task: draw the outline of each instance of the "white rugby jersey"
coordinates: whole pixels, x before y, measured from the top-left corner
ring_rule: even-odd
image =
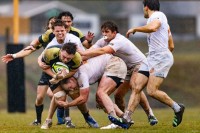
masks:
[[[148,33],[147,36],[147,41],[149,46],[149,50],[150,52],[153,51],[163,51],[168,50],[168,42],[169,38],[168,31],[169,27],[167,19],[164,13],[160,12],[161,11],[157,11],[153,13],[150,17],[147,22],[147,24],[153,21],[153,20],[157,19],[161,22],[161,26],[160,27],[156,32]]]
[[[119,33],[117,33],[115,38],[108,43],[109,42],[104,41],[104,39],[103,38],[98,40],[92,47],[93,48],[103,47],[107,45],[111,47],[115,52],[113,55],[120,57],[126,64],[128,68],[128,69],[133,67],[133,65],[137,64],[146,58],[144,54],[128,39]]]
[[[102,55],[88,59],[86,63],[80,66],[77,73],[73,76],[77,79],[80,89],[83,89],[88,88],[90,84],[93,84],[99,80],[102,76],[104,74],[105,68],[110,59],[111,59],[112,55],[108,54],[104,54]]]
[[[81,39],[76,36],[70,33],[66,33],[66,36],[63,44],[62,42],[61,45],[65,44],[66,43],[71,42],[77,44],[77,47],[82,50],[86,50],[85,49],[82,44],[80,40]],[[58,43],[56,37],[54,37],[52,41],[48,44],[46,48],[52,47],[56,45],[60,45],[60,43]]]

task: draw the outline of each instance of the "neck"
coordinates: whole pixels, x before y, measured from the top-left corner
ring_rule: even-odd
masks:
[[[60,44],[64,43],[64,40],[58,40],[56,41]]]
[[[148,11],[149,17],[156,11],[151,10]]]

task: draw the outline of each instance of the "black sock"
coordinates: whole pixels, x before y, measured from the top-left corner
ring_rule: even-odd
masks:
[[[69,117],[69,108],[65,108],[65,112],[64,110],[65,114],[65,117]]]
[[[86,113],[82,113],[85,119],[89,117],[87,116],[90,116],[89,111]]]
[[[43,106],[44,108],[43,104],[38,106],[36,104],[35,107],[36,112],[37,122],[40,122],[41,124],[41,118],[43,110]]]

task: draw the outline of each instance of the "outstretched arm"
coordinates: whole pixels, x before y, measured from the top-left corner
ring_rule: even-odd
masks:
[[[137,27],[129,29],[126,34],[126,36],[128,39],[131,33],[134,34],[137,32],[141,32],[146,33],[156,32],[159,28],[161,26],[161,22],[157,19],[154,20],[148,24],[144,26]]]
[[[2,61],[3,62],[7,63],[15,59],[16,58],[20,58],[25,57],[29,55],[36,50],[36,46],[39,45],[38,39],[36,39],[32,41],[30,45],[18,52],[13,54],[8,54],[1,57]]]

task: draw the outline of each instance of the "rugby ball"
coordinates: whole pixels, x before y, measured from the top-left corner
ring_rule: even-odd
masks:
[[[65,69],[68,74],[69,72],[69,67],[65,64],[61,62],[57,62],[52,65],[52,70],[54,73],[58,73],[59,72],[63,70],[61,69]]]

